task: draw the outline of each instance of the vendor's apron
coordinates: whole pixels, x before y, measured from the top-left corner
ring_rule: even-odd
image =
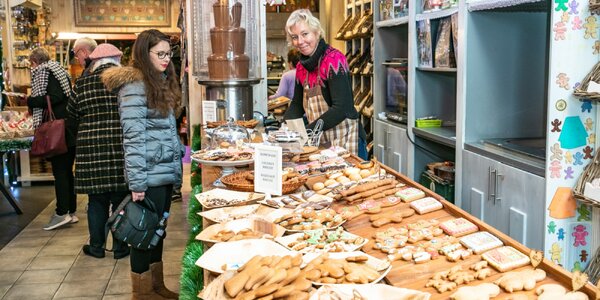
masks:
[[[350,119],[346,118],[346,119],[331,129],[324,131],[319,144],[329,144],[332,146],[339,146],[344,148],[350,152],[356,155],[358,154],[358,145],[359,139],[358,128],[359,130],[358,119]],[[309,123],[315,122],[323,114],[329,109],[329,107],[322,94],[321,88],[318,82],[311,89],[306,81],[305,83],[303,97],[303,107]]]

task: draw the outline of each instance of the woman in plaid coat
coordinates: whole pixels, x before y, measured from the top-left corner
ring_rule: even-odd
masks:
[[[109,216],[109,205],[114,210],[128,193],[128,189],[124,176],[124,168],[123,135],[119,117],[119,109],[117,96],[107,90],[100,78],[101,74],[106,70],[113,67],[120,66],[121,51],[111,44],[101,44],[95,48],[91,55],[90,73],[86,76],[81,77],[75,82],[74,93],[69,102],[68,110],[72,119],[78,121],[75,184],[75,192],[88,195],[89,199],[88,210],[88,224],[90,235],[90,245],[83,245],[83,253],[98,258],[105,257],[105,224]],[[129,253],[128,245],[113,238],[114,259],[126,257]]]

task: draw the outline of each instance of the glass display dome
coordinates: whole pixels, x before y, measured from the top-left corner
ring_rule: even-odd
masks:
[[[250,134],[246,128],[236,124],[233,118],[230,118],[226,124],[218,127],[214,129],[211,135],[210,149],[218,149],[220,148],[225,149],[232,147],[241,148],[245,144],[249,143],[251,140]]]

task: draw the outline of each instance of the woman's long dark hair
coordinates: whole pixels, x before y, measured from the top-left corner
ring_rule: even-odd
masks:
[[[162,116],[166,116],[171,110],[176,111],[179,105],[181,97],[181,93],[173,63],[174,62],[170,61],[165,71],[166,75],[166,80],[163,74],[155,69],[150,58],[150,49],[161,41],[170,42],[169,36],[155,29],[152,29],[141,32],[138,36],[133,46],[132,52],[133,56],[132,66],[141,71],[143,76],[148,104],[148,107],[157,110]]]

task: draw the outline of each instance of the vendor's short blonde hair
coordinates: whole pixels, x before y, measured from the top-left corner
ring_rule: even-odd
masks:
[[[291,36],[291,27],[292,27],[301,22],[304,22],[308,28],[317,34],[319,38],[324,38],[325,32],[321,25],[319,19],[313,16],[309,9],[298,9],[293,12],[289,17],[286,23],[285,30],[287,35],[287,39],[290,45],[292,41]]]

